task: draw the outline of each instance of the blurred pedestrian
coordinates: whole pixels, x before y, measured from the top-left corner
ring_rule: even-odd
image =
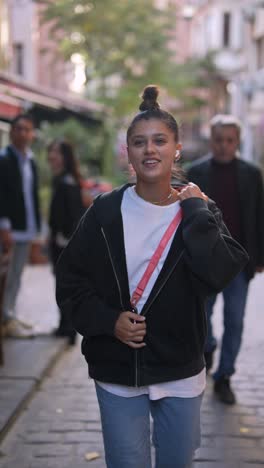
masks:
[[[232,236],[245,248],[249,255],[249,262],[243,271],[239,273],[223,291],[224,307],[224,327],[219,364],[213,376],[215,381],[214,390],[217,396],[225,404],[235,404],[236,398],[230,384],[230,378],[235,372],[235,364],[242,341],[243,323],[249,282],[256,272],[261,272],[264,268],[264,196],[262,178],[260,170],[249,162],[239,159],[238,153],[240,143],[241,123],[232,115],[216,115],[211,122],[211,155],[202,162],[197,161],[189,171],[189,179],[200,186],[203,191],[214,200],[223,213],[223,218]],[[208,333],[205,354],[207,368],[208,372],[213,364],[213,355],[217,344],[213,332],[211,320],[216,299],[216,293],[209,298],[207,303]]]
[[[49,213],[49,224],[50,232],[49,243],[51,260],[54,270],[57,261],[64,248],[67,244],[79,221],[85,210],[81,192],[81,179],[78,161],[71,144],[67,141],[58,139],[53,141],[48,147],[48,162],[53,175],[52,188],[52,194]],[[60,318],[59,325],[55,332],[55,336],[68,336],[72,345],[75,341],[76,333],[71,325],[69,317],[60,310]]]
[[[199,446],[200,432],[200,407],[205,384],[205,373],[203,352],[206,333],[204,302],[207,294],[221,290],[245,264],[247,257],[243,249],[230,236],[221,220],[218,210],[195,184],[171,186],[171,177],[175,159],[179,157],[180,147],[177,123],[172,115],[161,109],[157,101],[158,89],[154,86],[147,86],[144,91],[140,111],[130,124],[127,134],[128,156],[137,176],[136,184],[128,184],[98,197],[86,214],[57,264],[57,299],[60,306],[71,314],[75,328],[83,335],[82,350],[88,363],[90,376],[95,379],[101,414],[107,467],[119,468],[151,468],[149,413],[153,418],[157,468],[186,468],[190,466],[194,451]],[[176,169],[178,178],[181,179],[180,171]]]
[[[32,118],[25,114],[20,114],[11,122],[10,145],[2,150],[0,156],[0,244],[4,252],[10,252],[10,262],[3,300],[3,334],[10,337],[23,338],[33,337],[34,333],[32,326],[18,319],[15,314],[15,306],[23,271],[29,257],[30,243],[36,236],[40,228],[40,218],[37,170],[30,147],[34,138],[34,126]]]

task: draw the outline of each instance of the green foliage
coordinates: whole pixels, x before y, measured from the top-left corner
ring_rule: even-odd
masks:
[[[89,168],[97,168],[99,172],[101,172],[104,158],[106,134],[105,127],[101,124],[96,126],[90,127],[85,126],[75,119],[73,118],[60,123],[52,123],[44,122],[39,130],[38,141],[39,164],[42,165],[42,174],[45,180],[46,175],[45,166],[46,154],[43,154],[43,147],[46,147],[53,139],[64,138],[71,142],[74,147],[85,176]]]
[[[87,88],[87,95],[110,105],[114,102],[115,111],[120,115],[125,115],[134,107],[135,97],[145,85],[152,82],[167,87],[173,77],[174,84],[171,88],[176,89],[177,77],[174,73],[173,55],[167,46],[171,32],[175,26],[176,12],[174,7],[169,6],[163,9],[156,8],[154,0],[130,0],[114,2],[110,0],[55,0],[36,0],[46,6],[44,17],[44,21],[52,21],[54,34],[59,30],[66,34],[61,34],[60,46],[66,58],[70,58],[74,53],[81,54],[86,64]]]
[[[44,220],[47,221],[48,219],[49,214],[49,210],[51,195],[51,185],[41,185],[39,192],[40,204],[41,214]]]
[[[185,110],[198,107],[203,104],[202,100],[192,96],[186,91],[195,88],[209,86],[216,75],[216,70],[214,65],[213,54],[200,61],[190,60],[181,65],[176,64],[174,55],[168,46],[172,34],[175,30],[177,7],[173,2],[168,2],[168,6],[160,10],[154,0],[125,0],[114,2],[110,0],[34,0],[45,5],[43,20],[50,22],[57,41],[64,56],[68,59],[75,53],[81,54],[86,64],[86,76],[87,80],[86,93],[87,97],[98,100],[113,108],[114,114],[119,117],[126,115],[137,108],[136,97],[147,83],[156,83],[167,90],[170,95],[180,99]]]
[[[73,144],[77,156],[80,162],[82,176],[85,177],[92,175],[98,175],[112,179],[113,163],[113,148],[114,132],[112,127],[107,120],[102,124],[91,127],[85,126],[73,118],[60,123],[52,123],[44,122],[38,131],[37,137],[33,146],[33,150],[36,156],[39,171],[41,188],[40,192],[41,204],[41,209],[45,218],[47,217],[50,194],[50,188],[52,176],[47,161],[47,146],[55,139],[64,138]]]

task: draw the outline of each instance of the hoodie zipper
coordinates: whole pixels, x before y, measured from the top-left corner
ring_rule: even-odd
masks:
[[[120,302],[121,308],[124,312],[126,310],[124,306],[122,298],[122,294],[120,285],[117,274],[115,268],[113,260],[108,242],[106,236],[102,227],[101,226],[101,231],[103,236],[106,243],[107,248],[110,260],[115,277],[119,292]],[[136,349],[135,350],[135,386],[138,387],[138,353]]]
[[[102,227],[101,230],[101,231],[106,243],[109,256],[110,260],[114,273],[118,288],[119,292],[120,302],[121,308],[124,312],[125,310],[125,308],[123,303],[121,289],[117,274],[115,268],[111,253],[109,245],[103,229]]]
[[[148,306],[145,310],[143,314],[141,314],[141,315],[145,316],[148,311],[153,303],[156,299],[165,285],[169,278],[172,273],[180,260],[184,253],[184,250],[182,250],[178,257],[177,261],[173,266],[160,286],[154,297],[152,299]],[[137,388],[139,386],[138,375],[138,350],[135,350],[135,378]]]
[[[125,311],[125,309],[122,298],[122,294],[120,285],[116,271],[108,242],[105,234],[103,228],[101,228],[101,231],[103,236],[106,243],[107,248],[110,260],[116,280],[119,292],[120,302],[122,310]],[[148,311],[155,300],[168,280],[184,253],[184,249],[182,251],[178,257],[177,261],[173,266],[169,273],[164,280],[159,289],[154,296],[146,309],[142,315],[145,316]],[[138,373],[138,351],[139,350],[135,349],[135,386],[137,387],[139,386]]]

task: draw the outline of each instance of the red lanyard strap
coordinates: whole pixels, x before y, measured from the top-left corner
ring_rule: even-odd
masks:
[[[134,308],[140,299],[149,281],[151,276],[157,265],[170,239],[182,220],[182,209],[179,210],[168,227],[163,236],[150,261],[143,275],[131,297],[131,303]]]

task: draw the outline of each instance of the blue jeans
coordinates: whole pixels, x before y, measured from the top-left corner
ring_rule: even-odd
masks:
[[[224,331],[222,339],[222,344],[221,348],[219,365],[213,377],[216,380],[222,376],[231,376],[235,371],[235,362],[241,345],[245,310],[249,283],[244,272],[242,270],[222,292],[224,301]],[[212,324],[211,321],[213,310],[217,295],[208,297],[206,310],[207,314],[208,329],[207,340],[205,350],[207,352],[213,351],[216,347],[216,340],[213,334]]]
[[[195,449],[200,446],[200,410],[202,395],[194,398],[184,398],[168,397],[153,401],[149,399],[148,395],[127,398],[118,396],[108,392],[96,384],[97,396],[100,408],[104,442],[106,463],[108,468],[151,468],[150,419],[150,412],[153,419],[153,441],[156,451],[156,468],[190,468]]]

